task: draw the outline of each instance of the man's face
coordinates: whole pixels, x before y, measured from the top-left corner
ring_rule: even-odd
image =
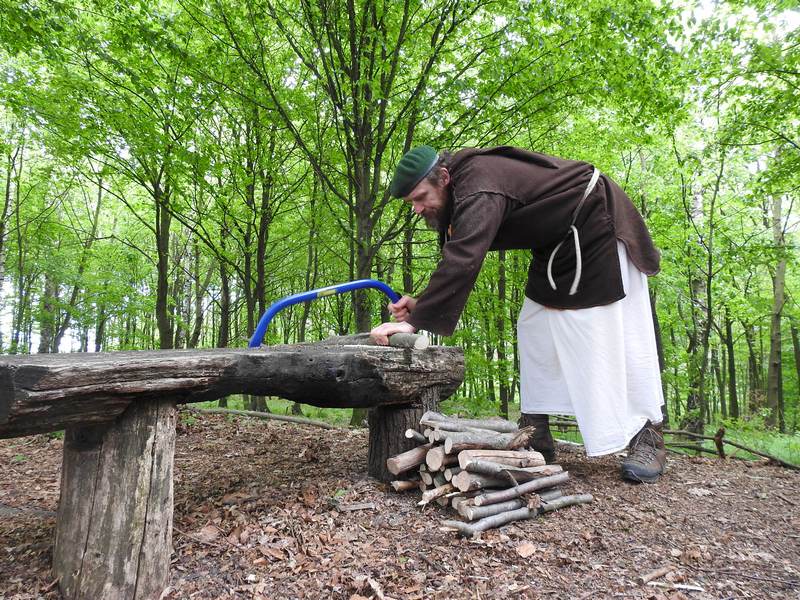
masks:
[[[403,200],[410,204],[415,214],[422,216],[429,228],[438,231],[442,215],[447,203],[448,193],[447,187],[450,180],[449,172],[445,168],[441,168],[438,181],[435,185],[426,176]]]

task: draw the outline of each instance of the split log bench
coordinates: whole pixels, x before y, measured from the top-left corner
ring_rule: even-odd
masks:
[[[53,569],[64,598],[157,599],[168,584],[171,547],[173,503],[173,465],[177,403],[212,400],[236,393],[276,396],[320,407],[369,408],[369,474],[385,480],[392,477],[386,468],[386,459],[416,444],[403,436],[405,430],[416,426],[422,414],[453,393],[464,377],[463,351],[448,346],[419,349],[366,346],[363,336],[316,343],[244,349],[227,349],[65,354],[1,357],[0,362],[0,439],[65,429],[60,499],[57,516]]]

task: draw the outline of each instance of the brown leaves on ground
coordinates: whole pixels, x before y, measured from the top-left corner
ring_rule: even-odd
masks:
[[[588,460],[579,453],[563,451],[558,460],[573,477],[565,492],[592,492],[596,502],[485,533],[476,540],[464,540],[439,528],[439,522],[454,514],[433,504],[421,510],[414,505],[419,494],[395,494],[384,484],[365,477],[367,438],[366,431],[327,431],[280,423],[241,420],[205,415],[178,434],[175,471],[175,512],[171,582],[165,598],[279,599],[284,598],[398,599],[459,598],[622,598],[671,599],[800,597],[800,514],[787,500],[800,497],[800,474],[770,466],[671,457],[666,478],[655,485],[628,485],[617,479],[618,457]],[[44,436],[0,441],[0,588],[0,599],[59,598],[49,569],[59,482],[61,442]],[[668,572],[643,586],[636,580],[664,566]]]

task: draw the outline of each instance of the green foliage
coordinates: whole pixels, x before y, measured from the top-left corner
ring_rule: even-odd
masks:
[[[298,291],[367,276],[383,279],[397,290],[419,295],[438,260],[435,237],[386,193],[393,163],[416,142],[452,149],[467,145],[512,144],[591,162],[618,181],[641,210],[662,253],[662,272],[650,282],[657,304],[665,357],[664,388],[674,423],[692,417],[709,423],[730,411],[730,378],[734,376],[741,421],[761,432],[766,404],[773,282],[779,260],[787,261],[781,368],[785,429],[797,430],[799,379],[790,327],[798,321],[796,197],[800,184],[797,9],[789,3],[761,0],[689,5],[649,1],[453,0],[371,3],[223,0],[214,3],[0,2],[0,272],[3,352],[245,345],[260,313],[273,301]],[[497,414],[505,394],[511,419],[519,410],[514,327],[531,253],[518,251],[488,256],[455,336],[438,342],[463,346],[468,366],[465,384],[444,406],[449,411],[480,416]],[[368,327],[386,318],[382,295],[372,293],[328,298],[281,312],[266,334],[268,344],[319,339]],[[782,198],[783,243],[777,243],[770,224],[774,198]],[[303,407],[305,415],[345,424],[346,413]],[[287,412],[291,404],[269,399],[269,410]]]

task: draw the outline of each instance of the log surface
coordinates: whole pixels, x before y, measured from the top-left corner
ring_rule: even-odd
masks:
[[[210,401],[235,393],[274,396],[322,407],[359,408],[389,405],[418,405],[427,390],[435,390],[440,400],[449,397],[462,381],[464,373],[463,352],[458,348],[433,346],[421,351],[387,347],[345,346],[321,343],[265,347],[256,349],[222,349],[56,354],[3,357],[0,361],[0,439],[113,421],[132,402],[169,397],[178,402]]]
[[[112,425],[67,429],[65,436],[61,491],[53,556],[53,570],[64,598],[77,599],[124,598],[134,600],[157,599],[168,584],[171,547],[173,510],[173,465],[176,413],[174,402],[167,399],[134,404]]]

